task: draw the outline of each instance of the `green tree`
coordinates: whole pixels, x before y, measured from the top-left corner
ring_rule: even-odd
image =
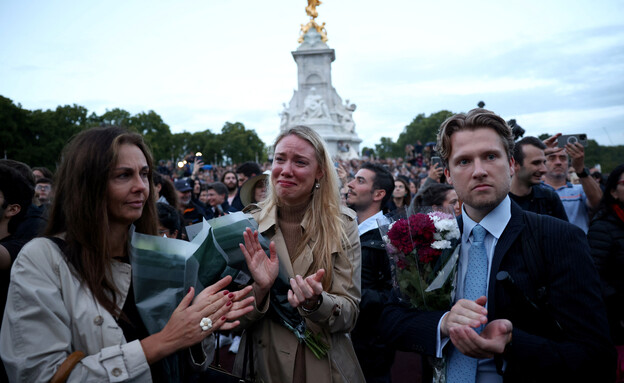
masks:
[[[221,141],[220,136],[207,129],[206,130],[194,133],[192,135],[190,147],[191,151],[198,151],[202,153],[204,159],[204,163],[209,164],[220,164],[222,157],[222,149],[220,143]]]
[[[379,158],[385,159],[386,158],[398,157],[402,155],[401,152],[400,146],[396,143],[389,137],[382,137],[380,140],[380,144],[375,144],[375,152]]]
[[[256,161],[256,156],[261,163],[265,158],[265,146],[263,142],[258,136],[254,130],[247,130],[243,124],[239,122],[234,123],[226,122],[222,129],[219,139],[222,150],[222,154],[232,163],[241,163],[247,161]]]
[[[98,117],[93,114],[91,114],[95,117],[92,121],[96,121],[101,125],[111,125],[115,126],[129,128],[129,121],[131,118],[131,114],[123,109],[115,108],[109,111],[108,108],[102,116]]]
[[[401,153],[398,153],[398,157],[404,155],[404,151],[405,145],[410,144],[414,145],[419,139],[423,145],[427,142],[435,142],[437,138],[437,134],[441,125],[447,118],[451,117],[454,113],[446,110],[443,110],[436,113],[431,114],[427,117],[422,113],[417,115],[410,124],[406,126],[403,132],[399,136],[397,140],[398,147],[402,149]]]
[[[376,156],[374,148],[364,147],[361,149],[361,155],[364,156],[369,156],[369,158]]]
[[[150,147],[155,161],[162,159],[168,159],[172,158],[171,147],[171,143],[172,135],[169,126],[162,120],[161,116],[153,111],[143,112],[129,118],[121,120],[121,124],[126,124],[130,129],[134,130],[143,136],[146,142]]]
[[[30,145],[30,138],[24,131],[29,111],[21,108],[21,105],[15,105],[11,99],[0,96],[0,158],[8,158],[17,159],[21,149]]]
[[[181,160],[190,150],[192,139],[192,134],[188,132],[184,131],[184,132],[173,134],[171,138],[171,156],[170,158],[176,161]]]
[[[55,111],[48,110],[44,111],[40,110],[31,111],[25,110],[18,106],[13,105],[9,99],[3,98],[0,101],[0,123],[3,127],[1,135],[4,156],[23,162],[31,166],[44,166],[54,170],[62,149],[73,135],[88,127],[87,118],[87,110],[79,105],[57,107]],[[7,134],[10,136],[5,138],[3,134]]]

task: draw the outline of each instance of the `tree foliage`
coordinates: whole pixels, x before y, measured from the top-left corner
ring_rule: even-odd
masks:
[[[585,163],[586,167],[591,168],[600,163],[601,171],[603,174],[607,174],[616,167],[624,163],[624,145],[612,146],[602,146],[592,139],[588,139],[588,145],[585,149]],[[539,140],[544,140],[552,136],[552,134],[544,133],[538,136]]]
[[[449,117],[454,114],[449,111],[443,110],[425,117],[423,113],[417,115],[410,124],[407,125],[400,134],[396,143],[390,137],[382,137],[380,144],[375,144],[375,149],[377,154],[380,158],[401,157],[405,155],[405,146],[409,144],[416,145],[419,140],[423,145],[429,142],[435,142],[440,125]]]
[[[398,144],[393,141],[391,137],[381,137],[379,144],[375,144],[375,152],[379,158],[383,159],[387,158],[398,157],[402,156],[400,148]]]
[[[231,123],[227,121],[218,135],[208,129],[194,133],[184,132],[173,134],[168,126],[156,112],[150,110],[133,115],[125,110],[117,108],[110,110],[99,116],[95,113],[88,114],[88,110],[80,105],[60,106],[53,110],[27,110],[15,104],[10,99],[0,96],[0,157],[13,159],[24,162],[32,166],[45,166],[54,171],[59,160],[62,149],[72,137],[81,131],[90,127],[116,125],[140,133],[151,148],[155,161],[162,159],[176,162],[191,152],[201,151],[206,164],[238,163],[255,160],[263,161],[267,158],[265,146],[254,130],[247,130],[242,122]]]
[[[419,140],[423,145],[429,142],[435,142],[437,138],[437,134],[441,125],[447,118],[451,117],[454,113],[446,110],[443,110],[436,113],[431,114],[427,117],[422,113],[417,115],[410,124],[406,126],[403,132],[399,136],[397,143],[403,153],[405,145],[411,144],[414,145]]]
[[[221,131],[221,136],[228,139],[223,139],[220,144],[223,152],[223,156],[227,158],[230,163],[241,163],[248,160],[254,160],[263,158],[264,148],[264,144],[253,130],[246,130],[244,125],[239,122],[234,123],[226,122]]]

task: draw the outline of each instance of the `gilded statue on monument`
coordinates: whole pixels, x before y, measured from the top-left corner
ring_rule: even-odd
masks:
[[[302,24],[301,27],[300,36],[298,40],[299,43],[303,43],[304,37],[309,30],[313,28],[321,35],[321,39],[323,42],[327,42],[327,32],[325,28],[325,21],[320,25],[315,22],[315,20],[318,16],[318,12],[316,7],[321,5],[323,3],[319,0],[308,0],[308,6],[304,9],[306,9],[306,13],[311,19],[306,25]]]
[[[308,5],[306,8],[306,13],[314,20],[317,16],[318,18],[318,13],[316,9],[316,7],[321,5],[323,3],[319,0],[308,0]]]

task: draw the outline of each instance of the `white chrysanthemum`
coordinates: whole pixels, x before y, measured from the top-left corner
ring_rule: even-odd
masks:
[[[447,240],[441,240],[439,241],[434,241],[431,246],[432,248],[437,249],[447,249],[451,247],[451,242]]]
[[[440,217],[434,213],[428,213],[429,218],[434,222],[434,224],[440,220]]]
[[[449,219],[442,219],[436,222],[435,221],[435,226],[438,231],[449,231],[457,227],[457,224],[455,220]]]
[[[460,232],[458,227],[456,225],[455,227],[446,233],[445,238],[449,240],[454,239],[459,239],[460,237]]]
[[[438,232],[435,232],[433,236],[434,239],[437,240],[443,240],[442,234]]]

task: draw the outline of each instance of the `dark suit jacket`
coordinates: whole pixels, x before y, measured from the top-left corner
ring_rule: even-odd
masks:
[[[379,322],[384,303],[388,301],[391,294],[392,282],[389,260],[379,229],[374,229],[360,235],[362,268],[361,277],[361,284],[362,294],[359,307],[360,311],[357,323],[351,334],[353,345],[367,382],[372,383],[390,382],[391,367],[394,360],[395,351],[387,346],[384,340],[379,335]]]
[[[613,382],[614,378],[616,354],[609,338],[609,331],[597,273],[590,257],[590,253],[585,234],[577,227],[561,220],[543,215],[540,233],[534,233],[542,254],[534,254],[529,251],[523,231],[528,230],[524,221],[522,209],[512,201],[511,218],[496,246],[491,267],[488,294],[488,321],[504,318],[509,319],[513,325],[512,341],[503,356],[507,363],[504,376],[504,382],[560,381],[571,382]],[[443,312],[418,312],[395,301],[385,306],[382,329],[386,338],[400,349],[409,350],[435,355],[436,345],[436,329]],[[498,271],[507,271],[515,281],[515,285],[534,302],[540,302],[539,295],[544,296],[541,313],[530,309],[521,296],[505,283],[495,280]],[[542,275],[536,276],[529,272],[526,257],[544,257],[536,263],[544,265]],[[562,333],[555,331],[553,324],[555,319],[563,329]]]
[[[556,192],[540,185],[534,185],[531,190],[531,193],[527,196],[521,197],[517,196],[510,192],[509,197],[521,207],[526,210],[539,214],[547,215],[567,221],[569,221],[560,197]]]

